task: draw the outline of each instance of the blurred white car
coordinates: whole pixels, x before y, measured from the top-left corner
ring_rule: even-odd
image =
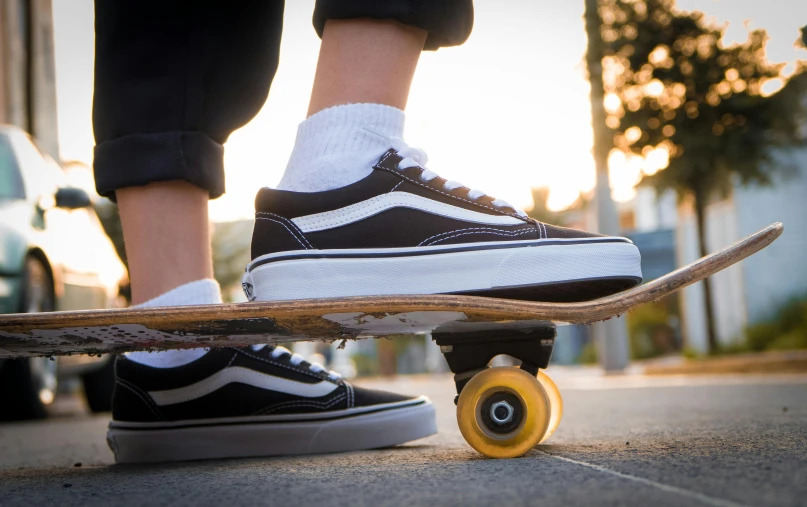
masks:
[[[93,210],[91,194],[69,183],[67,176],[53,159],[41,152],[30,137],[18,127],[0,125],[0,313],[33,312],[103,308],[122,306],[121,288],[129,283],[126,270]],[[0,360],[0,419],[26,419],[46,416],[45,406],[53,401],[59,375],[83,375],[87,399],[92,410],[109,410],[112,383],[110,359],[84,356],[52,359],[46,358]]]

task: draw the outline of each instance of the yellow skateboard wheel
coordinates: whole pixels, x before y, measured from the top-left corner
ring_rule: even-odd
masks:
[[[543,371],[539,371],[537,378],[539,382],[544,389],[550,402],[550,416],[548,429],[539,443],[543,443],[553,434],[560,424],[563,412],[563,401],[559,389],[551,378]]]
[[[546,433],[550,423],[550,401],[543,387],[535,377],[527,372],[516,367],[495,367],[483,371],[473,377],[462,389],[457,405],[457,415],[460,431],[467,442],[480,453],[493,458],[509,458],[523,455],[539,443]]]

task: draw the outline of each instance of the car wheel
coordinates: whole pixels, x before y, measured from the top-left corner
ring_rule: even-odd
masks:
[[[0,372],[0,405],[3,409],[0,413],[0,420],[18,420],[47,417],[46,406],[54,400],[57,384],[57,362],[49,358],[25,358],[5,361]],[[24,281],[22,298],[21,311],[27,313],[52,311],[54,307],[53,285],[50,275],[41,261],[33,257],[27,257],[22,277]]]
[[[115,361],[114,356],[107,356],[102,367],[82,375],[83,386],[87,403],[90,409],[93,413],[106,412],[111,411],[112,399],[112,394],[115,380],[114,373],[114,365]]]

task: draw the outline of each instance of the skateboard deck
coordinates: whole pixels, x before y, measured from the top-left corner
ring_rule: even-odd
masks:
[[[328,341],[388,337],[429,333],[442,336],[468,337],[503,333],[516,334],[566,324],[588,324],[620,315],[644,303],[657,300],[722,270],[759,251],[774,241],[783,231],[782,223],[775,223],[727,247],[653,281],[614,295],[584,302],[558,303],[522,301],[470,296],[442,295],[418,295],[358,297],[139,309],[120,309],[0,315],[0,358],[81,354],[120,353],[126,351],[251,345],[262,343],[287,343],[297,341]]]

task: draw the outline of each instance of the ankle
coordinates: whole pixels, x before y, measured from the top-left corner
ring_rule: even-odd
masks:
[[[129,187],[120,189],[116,192],[132,284],[132,300],[137,304],[147,301],[188,282],[213,276],[208,213],[209,192],[182,180],[153,183],[142,187]]]

